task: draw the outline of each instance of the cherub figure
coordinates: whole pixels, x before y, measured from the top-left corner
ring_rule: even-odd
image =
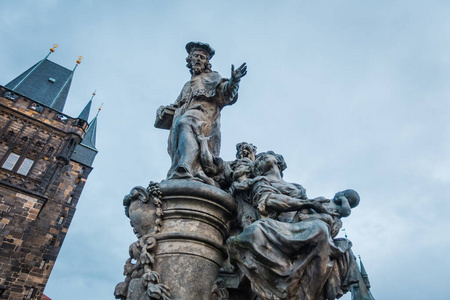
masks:
[[[349,189],[336,193],[332,200],[328,200],[323,197],[319,197],[311,200],[316,200],[321,202],[328,212],[326,213],[318,213],[313,210],[307,209],[298,211],[293,220],[293,222],[297,222],[309,219],[316,218],[321,220],[329,224],[331,229],[330,232],[332,238],[335,238],[342,227],[342,223],[341,218],[350,216],[352,209],[359,205],[360,199],[359,194],[355,191],[351,189]]]

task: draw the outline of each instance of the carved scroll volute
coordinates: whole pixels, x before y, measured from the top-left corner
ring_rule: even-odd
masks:
[[[148,234],[154,234],[157,226],[155,226],[158,219],[159,219],[156,214],[157,208],[155,205],[154,201],[151,201],[152,196],[149,194],[147,189],[143,187],[138,186],[133,188],[129,194],[124,197],[125,214],[129,217],[131,226],[133,227],[134,231],[138,238]]]

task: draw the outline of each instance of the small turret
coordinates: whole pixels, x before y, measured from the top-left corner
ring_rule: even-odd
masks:
[[[351,290],[352,300],[375,300],[375,299],[371,293],[370,288],[370,284],[369,280],[368,275],[365,269],[360,256],[359,255],[360,264],[360,268],[358,276],[359,280],[359,282],[351,285],[350,290]]]
[[[79,115],[74,125],[83,128],[83,130],[86,130],[87,128],[87,124],[90,112],[93,99],[96,94],[94,91],[91,98]]]
[[[96,94],[94,91],[90,100],[84,108],[78,117],[78,119],[79,119],[83,120],[87,122],[89,117],[91,107],[93,99]]]
[[[92,164],[98,151],[96,148],[96,140],[97,124],[97,120],[100,110],[101,112],[101,106],[96,115],[91,121],[84,137],[80,144],[76,146],[75,150],[70,158],[73,160],[88,166],[92,166]]]
[[[369,280],[368,275],[363,264],[360,256],[359,255],[360,265],[360,269],[361,275],[364,281],[366,288],[369,290],[371,286]]]

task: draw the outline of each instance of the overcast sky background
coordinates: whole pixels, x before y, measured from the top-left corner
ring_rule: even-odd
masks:
[[[353,252],[362,256],[376,299],[448,299],[450,260],[449,210],[450,156],[450,2],[444,1],[113,1],[2,0],[0,4],[0,84],[4,85],[45,56],[53,42],[60,46],[49,59],[72,70],[78,55],[85,57],[76,71],[64,113],[77,117],[96,89],[91,119],[103,101],[104,105],[98,121],[97,146],[99,153],[78,205],[76,213],[45,291],[54,300],[112,300],[115,284],[123,280],[123,265],[128,256],[128,246],[136,239],[123,211],[122,200],[132,187],[164,179],[171,162],[166,151],[168,131],[154,128],[155,111],[161,105],[172,104],[190,75],[185,65],[185,43],[192,41],[206,41],[217,51],[211,65],[224,77],[229,77],[231,64],[248,63],[248,74],[241,82],[238,103],[222,110],[222,159],[233,160],[236,142],[247,141],[255,144],[260,152],[272,150],[283,155],[288,165],[285,180],[302,184],[311,198],[319,196],[331,197],[338,191],[351,187],[361,193],[361,203],[343,223],[354,245]]]

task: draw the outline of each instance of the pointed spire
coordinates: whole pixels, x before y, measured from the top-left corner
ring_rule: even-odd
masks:
[[[92,95],[90,100],[84,108],[78,117],[78,119],[81,119],[87,122],[89,117],[91,107],[93,99],[96,94],[95,90],[94,93]]]
[[[98,151],[96,148],[96,141],[97,121],[100,110],[101,112],[101,107],[100,107],[95,117],[91,121],[84,137],[80,144],[77,145],[71,157],[71,159],[80,163],[87,166],[92,166],[93,163]]]
[[[58,110],[61,105],[61,100],[63,100],[64,104],[63,103],[63,107],[65,103],[65,99],[67,97],[67,93],[71,83],[73,76],[74,73],[77,67],[81,62],[83,58],[82,56],[79,56],[76,62],[76,64],[72,71],[71,75],[67,79],[62,87],[51,103],[50,106],[52,108]],[[60,95],[64,95],[64,93],[66,94],[64,98],[64,99],[61,99]]]
[[[362,263],[361,258],[358,254],[360,261],[360,267],[361,269],[359,273],[358,271],[358,281],[360,282],[351,285],[350,288],[352,296],[351,299],[354,300],[375,300],[370,290],[370,284],[368,280],[368,276],[366,272],[363,264]],[[355,262],[356,264],[356,259]]]
[[[50,51],[46,57],[21,74],[6,85],[5,87],[32,100],[61,112],[63,111],[73,75],[73,71],[65,68],[47,59],[50,54],[54,52],[57,45],[50,49]]]
[[[12,91],[16,91],[16,90],[33,72],[49,57],[51,53],[53,53],[58,46],[59,45],[55,44],[50,48],[49,52],[44,59],[43,59],[33,67],[30,70],[29,68],[29,72],[18,82],[12,87]]]
[[[90,123],[87,131],[81,143],[80,144],[92,149],[93,150],[97,151],[95,144],[96,144],[96,136],[97,124],[97,120],[100,110],[101,112],[101,107],[100,107],[96,115]]]
[[[362,256],[358,255],[360,262],[360,269],[361,275],[368,290],[369,288],[370,290],[370,284],[369,280],[368,275],[362,262],[361,257]]]

